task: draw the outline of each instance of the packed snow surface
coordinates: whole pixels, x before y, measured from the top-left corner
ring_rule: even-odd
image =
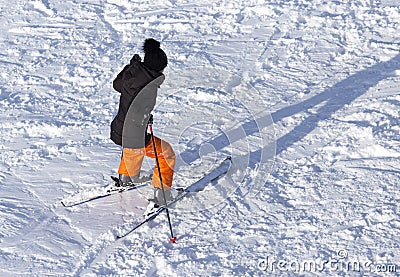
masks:
[[[328,276],[395,275],[400,273],[400,5],[398,0],[325,1],[321,0],[172,1],[84,0],[0,0],[0,170],[0,276],[296,276]],[[213,168],[226,156],[232,156],[233,163],[227,174],[171,208],[172,229],[178,241],[174,244],[169,242],[170,233],[165,213],[123,239],[115,240],[115,234],[128,229],[142,218],[151,188],[137,189],[68,208],[61,206],[61,200],[94,195],[110,184],[119,164],[121,149],[109,140],[109,125],[117,110],[119,95],[112,88],[112,80],[136,52],[143,56],[141,45],[149,36],[159,40],[169,59],[165,82],[160,88],[154,116],[154,132],[172,144],[177,155],[175,187],[185,187]],[[150,171],[155,162],[146,158],[143,169]]]

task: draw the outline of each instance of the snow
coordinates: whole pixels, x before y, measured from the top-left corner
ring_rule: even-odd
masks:
[[[292,0],[278,1],[188,1],[68,0],[0,1],[0,150],[0,276],[280,276],[284,275],[327,276],[394,275],[400,271],[400,193],[400,101],[399,4],[397,0],[353,1]],[[169,58],[165,82],[160,88],[155,113],[154,132],[171,143],[177,154],[176,186],[183,186],[196,180],[226,155],[232,155],[233,163],[228,175],[170,210],[177,244],[170,244],[167,221],[164,213],[123,240],[115,241],[115,234],[130,227],[142,216],[151,188],[119,194],[70,208],[62,207],[61,201],[82,191],[89,196],[111,182],[109,175],[116,175],[121,150],[109,140],[109,125],[116,112],[119,96],[112,88],[112,80],[135,53],[141,54],[141,43],[148,37],[159,39]],[[143,169],[150,170],[155,163],[146,158]],[[362,265],[360,271],[348,264]]]

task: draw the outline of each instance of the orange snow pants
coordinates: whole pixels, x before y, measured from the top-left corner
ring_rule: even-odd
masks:
[[[133,176],[137,175],[140,171],[144,157],[145,156],[152,158],[156,158],[152,140],[145,146],[147,147],[138,149],[123,148],[123,153],[121,161],[118,172],[119,174],[123,174],[127,176]],[[170,144],[164,141],[157,137],[154,137],[161,174],[162,179],[165,191],[166,190],[170,189],[172,185],[174,171],[175,161],[175,154]],[[153,169],[152,184],[153,186],[161,189],[158,167],[156,163],[154,170]]]

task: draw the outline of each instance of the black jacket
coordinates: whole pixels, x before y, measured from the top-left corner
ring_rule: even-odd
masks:
[[[113,82],[113,88],[117,91],[121,93],[120,97],[118,113],[111,123],[111,140],[115,143],[124,147],[133,148],[140,148],[132,146],[138,145],[147,144],[150,138],[147,134],[146,130],[149,108],[150,112],[154,107],[157,88],[162,82],[164,80],[164,76],[161,72],[157,72],[149,69],[141,63],[141,58],[136,54],[131,60],[129,65],[126,65]],[[143,96],[138,98],[142,101],[154,101],[153,106],[144,110],[141,104],[148,105],[147,103],[135,103],[135,107],[132,106],[133,101],[144,88],[153,81],[155,81],[152,84],[157,83],[157,87],[151,85],[152,91],[149,92],[156,92],[151,94],[153,99],[143,100]],[[141,118],[140,126],[136,126],[139,128],[132,128],[133,124],[130,124],[129,130],[124,130],[124,127],[127,114],[131,107],[130,114],[135,116],[135,118]],[[143,138],[143,142],[127,145],[123,145],[123,137],[132,136]],[[142,116],[138,115],[138,110],[143,113],[146,112]],[[147,91],[143,91],[143,93],[149,93],[148,88]],[[133,108],[137,111],[132,111]],[[143,118],[146,119],[143,123]],[[135,119],[132,117],[131,121]]]

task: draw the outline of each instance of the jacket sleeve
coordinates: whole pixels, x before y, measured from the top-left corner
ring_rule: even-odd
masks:
[[[136,63],[141,61],[141,57],[137,54],[135,54],[130,61],[130,64],[126,65],[123,69],[117,76],[113,82],[113,88],[117,91],[121,93],[122,93],[123,81],[124,83],[125,78],[124,76],[126,72],[128,72],[129,67],[135,63]]]
[[[130,65],[126,65],[123,69],[117,76],[113,82],[113,88],[117,91],[121,93],[122,93],[123,80],[123,76],[127,69],[128,69]]]

